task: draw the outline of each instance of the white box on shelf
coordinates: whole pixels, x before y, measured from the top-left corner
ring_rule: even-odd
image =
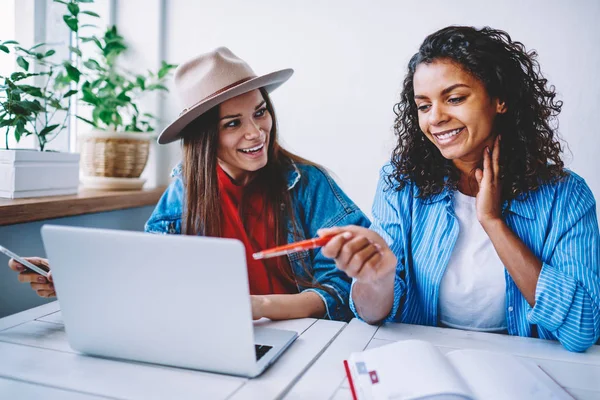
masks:
[[[64,195],[77,193],[79,184],[79,165],[80,155],[76,153],[71,153],[17,149],[18,150],[0,150],[0,197],[13,199],[18,198]]]

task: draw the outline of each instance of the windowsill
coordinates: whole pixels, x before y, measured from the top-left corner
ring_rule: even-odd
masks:
[[[22,199],[0,199],[0,226],[37,221],[56,218],[116,210],[155,205],[160,198],[166,187],[161,187],[138,190],[122,191],[93,190],[81,188],[77,195],[43,197]]]

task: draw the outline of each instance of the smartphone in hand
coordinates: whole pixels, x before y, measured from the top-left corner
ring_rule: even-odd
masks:
[[[30,270],[39,274],[47,278],[48,278],[48,272],[43,267],[37,266],[28,261],[9,250],[4,247],[0,245],[0,251],[9,257],[12,258],[23,265]]]

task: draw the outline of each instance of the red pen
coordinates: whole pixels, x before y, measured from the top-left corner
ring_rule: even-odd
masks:
[[[331,235],[327,235],[322,237],[305,240],[269,249],[259,252],[253,254],[253,257],[255,260],[264,259],[286,255],[304,250],[314,249],[326,245],[336,234]]]

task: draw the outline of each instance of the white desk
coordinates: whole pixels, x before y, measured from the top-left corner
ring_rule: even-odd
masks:
[[[266,321],[257,322],[271,327],[298,331],[300,337],[261,377],[250,379],[141,363],[119,361],[85,356],[75,352],[68,346],[58,303],[53,302],[0,320],[0,399],[42,398],[46,400],[59,399],[200,399],[263,399],[278,398],[284,395],[347,324],[341,322],[309,319],[274,322]]]
[[[457,349],[481,349],[508,353],[533,360],[576,399],[600,400],[600,346],[593,346],[584,353],[571,353],[563,349],[558,342],[538,339],[424,326],[401,324],[389,324],[379,327],[371,326],[354,319],[344,329],[333,342],[287,394],[286,399],[309,399],[324,398],[337,400],[352,399],[342,362],[350,353],[387,344],[398,340],[417,339],[428,341],[445,353]]]

